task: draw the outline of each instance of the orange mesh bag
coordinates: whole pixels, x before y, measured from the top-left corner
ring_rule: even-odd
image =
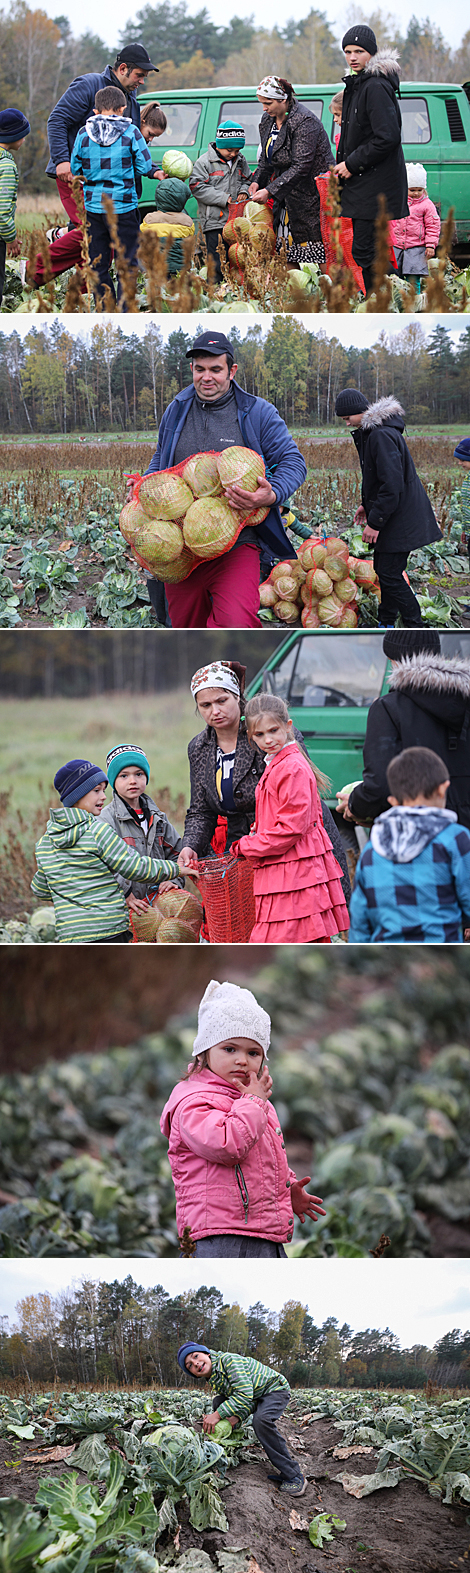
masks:
[[[198,861],[198,886],[205,910],[206,925],[211,943],[248,943],[255,921],[255,907],[253,891],[253,871],[248,861],[230,854],[226,856]]]
[[[137,473],[126,476],[133,484],[132,494],[121,513],[120,528],[139,564],[155,577],[169,584],[181,582],[203,561],[211,560],[231,550],[245,525],[259,523],[268,515],[269,507],[260,508],[242,517],[232,509],[223,493],[225,486],[236,481],[247,490],[256,490],[257,475],[266,474],[262,457],[249,449],[235,447],[222,453],[194,454],[175,466],[143,476]],[[223,472],[219,475],[219,461]]]
[[[328,272],[332,266],[342,260],[343,266],[351,270],[358,288],[364,294],[365,290],[362,272],[352,255],[353,228],[351,219],[342,217],[339,221],[339,241],[343,259],[337,255],[333,225],[334,221],[331,206],[331,197],[329,189],[330,171],[314,178],[320,197],[320,223],[322,238],[325,250],[326,268]]]
[[[157,934],[161,921],[161,916],[157,909],[149,903],[146,912],[139,912],[129,908],[129,914],[130,924],[133,936],[132,943],[156,943],[157,939]]]

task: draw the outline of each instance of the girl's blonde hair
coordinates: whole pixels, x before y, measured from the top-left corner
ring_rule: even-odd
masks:
[[[205,1050],[195,1058],[189,1067],[185,1077],[181,1079],[188,1079],[194,1074],[201,1071],[205,1068],[210,1068],[208,1058],[209,1050]],[[264,1052],[261,1045],[258,1045],[262,1056],[262,1060],[260,1070],[262,1070],[265,1060]]]
[[[340,90],[334,94],[332,99],[328,107],[330,113],[334,114],[342,111],[344,95],[344,90]]]
[[[290,720],[288,709],[283,699],[279,696],[266,693],[260,693],[247,701],[245,708],[245,718],[248,735],[252,732],[255,721],[260,715],[271,714],[276,717],[280,723],[287,727]],[[329,791],[331,784],[329,778],[320,771],[312,761],[303,745],[295,739],[297,746],[307,761],[315,777],[320,794],[325,795]]]

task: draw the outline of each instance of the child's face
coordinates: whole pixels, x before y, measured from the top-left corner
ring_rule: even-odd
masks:
[[[425,188],[419,187],[408,187],[408,197],[414,200],[427,194],[426,193]]]
[[[249,729],[249,740],[254,742],[261,752],[272,757],[283,749],[292,736],[292,720],[285,723],[281,721],[272,713],[268,712],[257,717]]]
[[[135,766],[129,766],[123,768],[116,777],[115,782],[115,788],[119,796],[133,805],[145,791],[147,784],[147,778],[145,772]]]
[[[19,140],[5,144],[0,141],[0,146],[12,151],[17,151],[22,145],[22,141],[25,139],[19,139]]]
[[[363,70],[371,58],[371,54],[364,49],[361,49],[358,44],[347,45],[344,51],[347,63],[351,70],[356,74]]]
[[[185,1358],[185,1368],[191,1374],[198,1377],[209,1376],[212,1370],[212,1363],[209,1355],[199,1351],[194,1351]]]
[[[144,121],[141,124],[140,129],[142,137],[147,144],[150,143],[158,137],[163,134],[162,128],[152,126]]]
[[[342,110],[334,110],[333,113],[333,118],[334,122],[337,126],[341,126],[342,116]]]
[[[458,462],[464,471],[470,471],[470,460],[463,460],[459,459]]]
[[[261,1046],[254,1040],[241,1037],[234,1037],[222,1041],[207,1051],[207,1061],[209,1069],[214,1073],[232,1084],[245,1086],[249,1085],[253,1070],[258,1074],[262,1067],[264,1056]]]
[[[98,817],[104,805],[106,793],[107,783],[103,781],[94,787],[86,794],[76,802],[75,807]]]
[[[351,414],[341,417],[345,426],[349,429],[358,428],[361,424],[364,412],[360,412]]]

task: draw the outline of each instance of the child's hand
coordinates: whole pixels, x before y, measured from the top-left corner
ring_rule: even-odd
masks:
[[[206,1433],[210,1433],[216,1426],[220,1419],[219,1413],[217,1410],[203,1416],[203,1431]]]
[[[167,880],[160,883],[158,889],[158,894],[166,893],[178,887],[175,880]]]
[[[197,854],[191,847],[187,846],[180,850],[178,857],[178,864],[182,873],[193,868],[197,864],[198,860]]]
[[[306,1192],[303,1188],[310,1180],[311,1176],[307,1176],[297,1180],[291,1184],[291,1198],[293,1210],[303,1224],[306,1215],[310,1217],[314,1220],[320,1215],[327,1216],[321,1199]]]
[[[425,246],[425,254],[426,260],[431,259],[435,254],[435,248],[432,246]]]
[[[271,1094],[273,1084],[268,1067],[265,1063],[260,1078],[254,1069],[247,1070],[245,1074],[236,1079],[243,1093],[253,1095],[267,1101]]]
[[[148,900],[135,897],[131,892],[126,899],[126,903],[130,910],[138,912],[146,912],[148,909]]]

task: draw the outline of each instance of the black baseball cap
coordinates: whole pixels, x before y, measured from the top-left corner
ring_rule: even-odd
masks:
[[[139,68],[143,71],[148,72],[160,70],[151,61],[147,51],[143,45],[135,43],[130,43],[121,48],[116,57],[116,65],[124,64]]]
[[[186,358],[191,359],[198,353],[202,353],[208,355],[218,356],[225,353],[233,363],[235,358],[233,346],[224,334],[215,332],[210,330],[201,334],[194,342],[192,347],[186,353]]]

